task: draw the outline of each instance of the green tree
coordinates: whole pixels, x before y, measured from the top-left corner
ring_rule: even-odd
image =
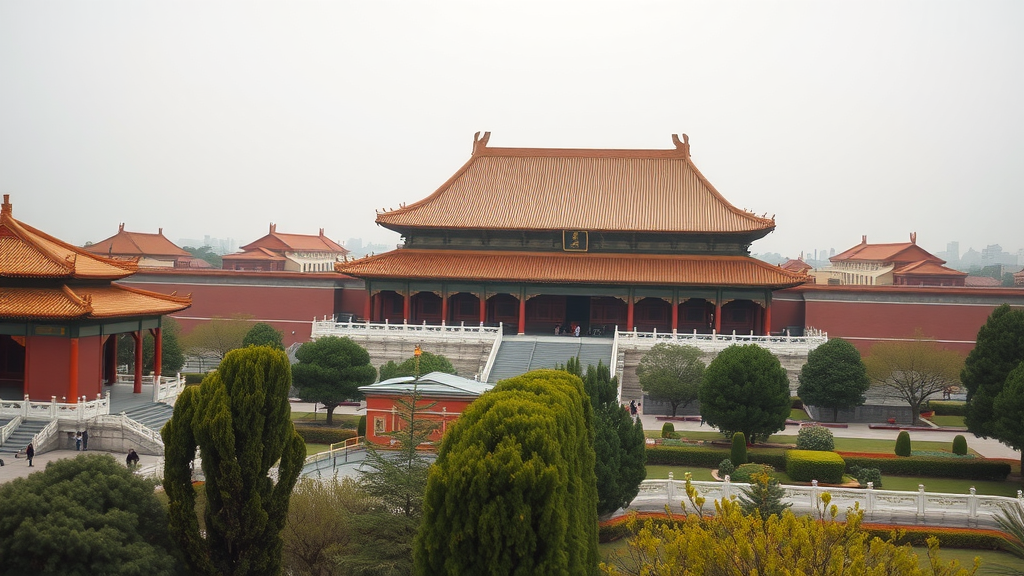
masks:
[[[358,551],[363,528],[358,519],[372,508],[373,501],[352,478],[339,480],[335,475],[328,479],[318,478],[304,478],[299,480],[291,496],[285,529],[282,533],[283,543],[283,562],[287,573],[299,576],[340,576],[349,573],[342,569],[339,560]]]
[[[869,355],[865,361],[868,375],[873,384],[890,396],[905,401],[910,407],[915,423],[918,419],[922,404],[932,395],[942,392],[945,388],[959,384],[959,377],[964,364],[963,356],[954,351],[940,349],[931,342],[925,340],[919,336],[915,341],[879,342],[872,346]]]
[[[376,371],[370,363],[369,354],[359,344],[347,337],[343,338],[328,336],[303,344],[296,352],[295,356],[298,361],[292,368],[292,378],[302,401],[323,403],[327,411],[327,425],[333,424],[333,411],[342,401],[361,398],[362,394],[358,391],[359,387],[373,383],[376,379]]]
[[[192,247],[186,246],[181,248],[195,257],[207,262],[214,268],[220,269],[223,266],[222,257],[214,253],[211,247],[205,245],[201,247]]]
[[[597,493],[595,484],[592,409],[579,378],[561,371],[541,370],[503,381],[472,403],[444,436],[435,466],[430,471],[424,505],[424,517],[415,545],[415,565],[420,574],[465,574],[488,575],[525,574],[593,574],[597,566]]]
[[[756,345],[730,346],[720,352],[707,368],[703,384],[700,389],[701,415],[705,422],[729,434],[740,430],[750,443],[784,429],[791,410],[791,400],[788,377],[779,360],[769,351]]]
[[[243,338],[241,346],[268,346],[272,348],[283,350],[284,349],[282,333],[267,323],[258,322],[247,332]]]
[[[1024,362],[1021,362],[1009,375],[1006,380],[1006,384],[996,397],[993,403],[992,412],[993,416],[992,425],[993,434],[1000,442],[1021,452],[1021,462],[1024,463]]]
[[[805,404],[832,409],[833,413],[832,421],[838,420],[838,410],[853,408],[864,403],[865,399],[864,393],[869,389],[870,383],[859,351],[850,343],[841,339],[831,339],[809,353],[807,360],[801,370],[797,394]]]
[[[240,315],[229,318],[217,317],[196,326],[182,339],[188,354],[213,356],[222,360],[229,351],[242,347],[242,341],[252,326],[251,317]]]
[[[394,450],[385,450],[369,444],[359,483],[364,493],[373,499],[374,505],[358,518],[361,529],[359,551],[340,560],[345,567],[357,573],[395,576],[411,574],[413,570],[412,546],[423,515],[423,501],[426,490],[428,473],[432,460],[420,447],[429,441],[438,428],[439,422],[425,417],[437,402],[426,402],[415,389],[410,398],[396,398],[395,403],[400,424],[398,429],[384,434],[394,441]]]
[[[0,486],[0,571],[6,574],[60,575],[65,574],[107,574],[118,575],[139,574],[166,575],[184,573],[167,530],[166,512],[154,493],[154,482],[134,475],[108,455],[97,454],[53,461],[43,470]]]
[[[993,426],[993,402],[1003,388],[1008,375],[1024,358],[1024,311],[1011,309],[1009,305],[1003,304],[994,310],[986,322],[979,330],[974,348],[966,358],[960,378],[967,391],[967,407],[965,423],[969,431],[981,437],[995,437]]]
[[[393,361],[389,361],[380,367],[380,380],[383,381],[398,377],[410,377],[421,376],[433,372],[441,372],[449,374],[457,374],[455,367],[445,356],[423,351],[419,359],[418,370],[415,356],[408,358],[398,365]]]
[[[697,347],[663,343],[656,345],[642,357],[636,369],[641,389],[654,400],[667,402],[671,405],[673,418],[680,406],[685,407],[698,398],[701,385],[703,381],[705,369],[701,351]]]
[[[266,347],[250,347],[229,352],[217,370],[206,377],[200,386],[187,388],[177,400],[172,417],[161,431],[165,446],[164,487],[169,500],[168,509],[171,533],[177,540],[192,573],[212,575],[277,574],[281,571],[282,545],[281,532],[286,521],[289,499],[305,459],[305,444],[291,423],[288,397],[291,381],[288,358],[284,352]],[[197,450],[201,451],[207,501],[204,532],[200,530],[195,505],[196,493],[191,482],[191,464],[196,456]],[[269,472],[276,467],[276,480]]]
[[[629,504],[638,495],[640,485],[646,477],[646,446],[642,423],[638,418],[635,422],[630,415],[618,402],[618,379],[611,376],[609,367],[599,361],[597,366],[589,365],[583,378],[584,388],[594,410],[594,447],[596,458],[595,471],[598,494],[598,515],[609,514]],[[568,359],[565,370],[579,370],[579,357]]]
[[[743,490],[739,498],[741,509],[745,515],[759,514],[763,520],[773,515],[781,516],[783,511],[791,507],[792,503],[783,503],[782,501],[786,496],[786,492],[777,479],[766,473],[756,472],[752,474],[749,487]]]
[[[186,359],[181,342],[181,331],[180,324],[170,316],[164,316],[161,320],[161,338],[162,344],[161,375],[173,375],[183,367]],[[128,366],[130,372],[134,370],[134,339],[130,333],[118,334],[117,349],[117,364]],[[147,373],[154,370],[155,350],[155,338],[146,330],[143,335],[143,372]]]

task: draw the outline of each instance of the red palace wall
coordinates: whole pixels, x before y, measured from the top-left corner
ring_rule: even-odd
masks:
[[[336,314],[346,312],[361,317],[366,296],[362,282],[333,273],[317,274],[258,272],[242,272],[218,270],[198,272],[155,271],[145,270],[120,283],[161,293],[191,294],[193,303],[190,308],[173,315],[186,333],[198,324],[217,317],[228,318],[238,315],[250,316],[255,321],[266,322],[282,332],[285,346],[310,340],[313,319],[330,318]]]
[[[864,354],[875,343],[881,341],[914,339],[918,333],[928,339],[933,339],[945,348],[967,353],[973,348],[978,331],[995,308],[1004,303],[1024,309],[1024,290],[1013,289],[822,286],[789,288],[773,295],[773,331],[777,332],[790,325],[812,327],[827,332],[829,337],[849,340]]]
[[[367,440],[376,444],[386,444],[390,442],[389,438],[378,435],[375,425],[375,418],[384,418],[384,431],[389,432],[404,424],[396,414],[392,414],[392,408],[395,403],[395,396],[370,396],[366,398],[367,405],[366,412],[367,416],[366,433]],[[431,437],[432,441],[438,442],[448,426],[450,426],[473,399],[430,398],[423,398],[417,406],[425,406],[433,402],[437,402],[427,413],[417,412],[417,416],[443,423]]]
[[[95,400],[98,394],[103,394],[102,383],[102,336],[79,338],[79,373],[78,396],[85,396],[87,400]]]
[[[49,401],[55,395],[59,401],[65,401],[69,392],[71,339],[65,337],[45,336],[28,336],[26,342],[26,359],[25,392],[34,401]],[[86,396],[86,400],[95,400],[97,395],[103,393],[102,384],[102,354],[101,337],[91,337],[79,338],[78,385],[78,396]]]

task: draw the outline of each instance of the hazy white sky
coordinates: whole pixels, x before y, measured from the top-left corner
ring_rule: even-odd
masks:
[[[411,2],[151,2],[0,0],[0,192],[12,194],[15,217],[75,244],[115,234],[119,221],[135,232],[163,230],[169,238],[232,237],[244,244],[264,234],[272,220],[282,232],[315,234],[322,226],[329,237],[395,243],[398,236],[374,225],[375,209],[413,202],[433,192],[469,158],[474,131],[491,130],[491,146],[607,148],[672,148],[671,133],[688,133],[695,163],[724,196],[738,207],[776,216],[777,229],[752,249],[794,256],[801,250],[851,247],[866,233],[872,242],[900,242],[915,230],[921,245],[936,252],[958,239],[962,251],[996,243],[1014,253],[1024,245],[1024,1],[698,2]]]

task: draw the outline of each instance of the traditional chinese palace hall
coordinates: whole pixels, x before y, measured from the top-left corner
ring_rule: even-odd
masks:
[[[612,329],[771,334],[772,291],[802,284],[809,277],[755,259],[749,256],[751,244],[774,230],[774,220],[733,207],[698,170],[691,159],[688,137],[673,135],[672,149],[648,150],[501,148],[488,146],[490,133],[477,134],[469,161],[434,193],[415,203],[377,214],[377,224],[402,234],[403,246],[393,251],[335,265],[337,271],[364,280],[369,294],[363,316],[373,321],[439,324],[503,323],[511,333],[550,334],[560,327],[580,326],[583,333],[610,333]]]
[[[132,275],[138,269],[135,261],[102,257],[63,242],[14,218],[9,195],[4,195],[0,219],[0,392],[4,398],[49,401],[55,396],[59,401],[75,402],[83,397],[93,399],[102,393],[102,384],[116,380],[116,335],[131,332],[135,341],[135,392],[141,392],[143,333],[148,330],[155,339],[155,369],[159,376],[162,316],[190,307],[190,298],[156,293],[113,283]]]

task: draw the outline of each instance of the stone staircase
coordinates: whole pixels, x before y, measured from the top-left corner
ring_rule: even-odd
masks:
[[[173,407],[167,404],[151,402],[143,404],[124,411],[125,415],[137,422],[158,433],[164,425],[171,417],[173,413]]]
[[[564,365],[571,358],[579,356],[584,372],[588,365],[597,365],[599,361],[609,366],[611,359],[612,342],[608,339],[600,338],[587,338],[534,336],[507,337],[503,340],[488,378],[488,382],[495,382],[522,374],[531,370],[546,368],[554,368],[558,365]]]
[[[8,454],[22,451],[32,440],[35,435],[50,422],[44,420],[40,421],[32,421],[24,421],[0,447],[0,453],[4,453]],[[0,420],[0,427],[7,424],[10,420]]]

